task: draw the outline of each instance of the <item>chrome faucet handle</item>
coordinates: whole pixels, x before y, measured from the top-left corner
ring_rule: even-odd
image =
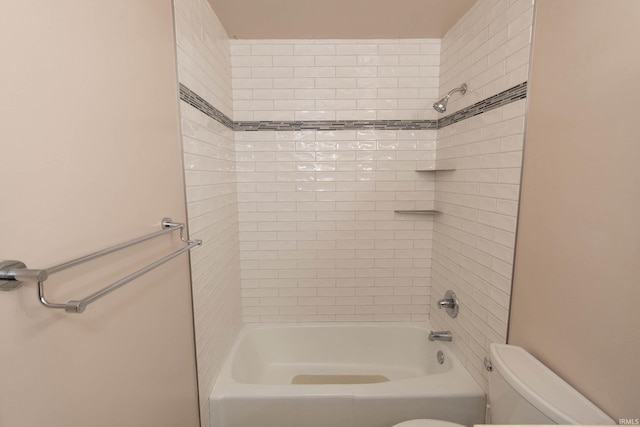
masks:
[[[455,307],[456,303],[457,302],[453,299],[452,299],[444,298],[446,299],[442,299],[437,302],[439,308],[451,308]]]
[[[444,299],[440,299],[437,303],[438,308],[446,308],[448,315],[453,318],[457,317],[459,310],[459,305],[458,300],[455,294],[452,290],[447,290],[445,294]]]

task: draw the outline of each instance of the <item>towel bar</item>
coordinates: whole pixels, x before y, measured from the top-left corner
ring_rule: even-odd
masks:
[[[21,286],[23,281],[38,282],[38,296],[41,303],[47,308],[62,309],[70,313],[82,313],[88,305],[185,252],[202,244],[202,240],[186,240],[183,235],[185,226],[181,223],[175,223],[169,218],[164,218],[161,223],[162,230],[145,236],[140,237],[76,259],[44,269],[27,269],[25,264],[19,261],[9,260],[0,262],[0,290],[13,290]],[[187,245],[88,296],[79,300],[72,300],[65,303],[56,303],[48,301],[45,296],[44,283],[47,279],[51,275],[95,259],[129,247],[137,244],[172,232],[180,229],[180,239]]]

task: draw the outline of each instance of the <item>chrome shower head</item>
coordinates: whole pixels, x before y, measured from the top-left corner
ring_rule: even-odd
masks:
[[[448,102],[449,97],[448,95],[446,96],[435,103],[434,102],[433,107],[437,112],[442,113],[446,111],[446,107]]]
[[[447,95],[433,104],[433,107],[437,112],[442,113],[446,111],[447,104],[449,99],[453,93],[457,92],[461,92],[462,96],[466,93],[467,89],[467,85],[463,83],[459,88],[452,89]]]

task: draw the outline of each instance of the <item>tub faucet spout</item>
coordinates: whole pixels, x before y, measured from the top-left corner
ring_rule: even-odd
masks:
[[[450,331],[431,331],[429,334],[428,339],[431,341],[452,341],[452,335]]]

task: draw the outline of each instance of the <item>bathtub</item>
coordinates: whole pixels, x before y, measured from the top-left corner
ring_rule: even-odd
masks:
[[[485,393],[446,346],[439,342],[428,342],[429,328],[414,325],[386,324],[309,324],[247,325],[240,333],[222,369],[210,398],[211,427],[390,427],[396,423],[413,418],[436,418],[470,426],[485,423]],[[444,364],[436,361],[439,349],[444,355]]]

